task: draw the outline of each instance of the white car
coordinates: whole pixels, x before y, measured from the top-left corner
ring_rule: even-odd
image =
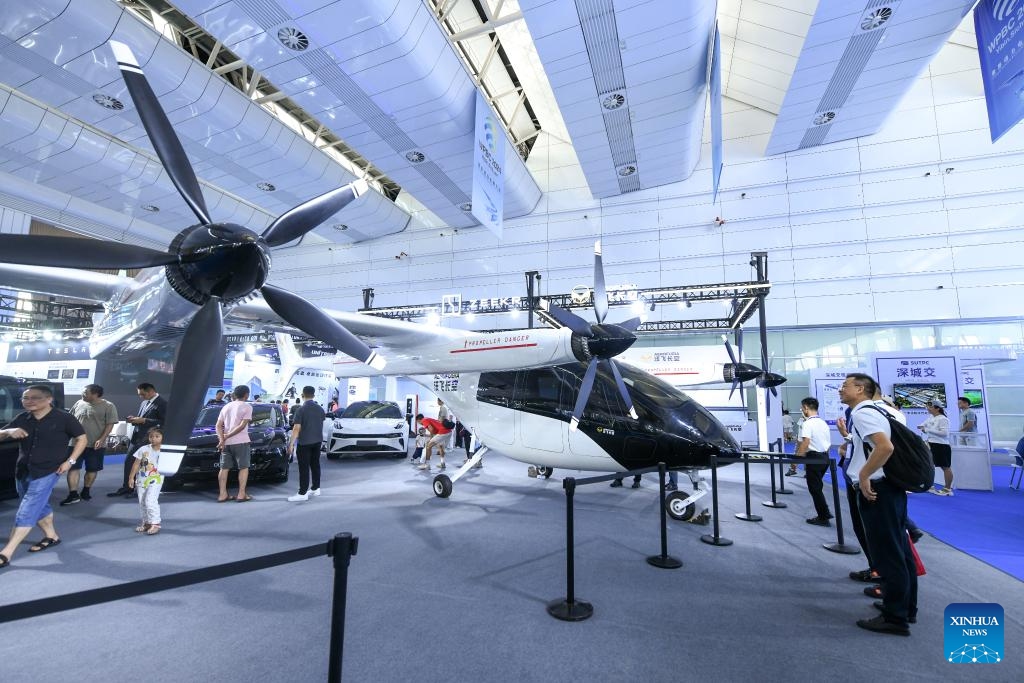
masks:
[[[324,449],[328,458],[335,459],[345,455],[354,455],[378,453],[392,454],[398,457],[405,457],[407,453],[408,424],[402,411],[396,403],[385,401],[357,401],[342,410],[328,416],[324,423]]]

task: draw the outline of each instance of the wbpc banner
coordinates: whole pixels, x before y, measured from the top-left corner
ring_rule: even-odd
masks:
[[[975,28],[992,142],[996,141],[1024,117],[1024,0],[981,0],[974,11]]]
[[[505,141],[504,131],[482,94],[477,93],[472,197],[471,211],[474,217],[500,238],[503,231],[503,176]]]

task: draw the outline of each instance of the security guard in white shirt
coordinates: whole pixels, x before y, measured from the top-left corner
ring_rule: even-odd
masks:
[[[906,531],[907,493],[886,480],[882,468],[894,451],[888,419],[872,402],[877,386],[873,377],[860,373],[850,373],[838,391],[841,402],[852,408],[851,419],[853,442],[847,474],[859,489],[858,503],[873,567],[881,575],[882,589],[881,615],[871,619],[857,620],[857,626],[875,632],[905,636],[910,634],[908,623],[916,622],[917,602],[917,581],[916,568]]]

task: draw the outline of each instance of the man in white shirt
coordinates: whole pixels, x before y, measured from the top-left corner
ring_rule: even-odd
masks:
[[[841,402],[852,408],[850,430],[853,440],[847,474],[859,490],[858,505],[870,554],[872,566],[881,575],[882,601],[875,604],[883,613],[875,618],[857,620],[857,626],[875,632],[905,636],[910,634],[908,623],[916,622],[917,602],[917,581],[916,568],[906,531],[907,501],[906,492],[887,481],[882,468],[894,451],[889,423],[883,411],[874,405],[873,398],[877,389],[876,381],[865,373],[850,373],[838,391]]]
[[[804,418],[800,430],[800,439],[795,450],[795,457],[808,457],[817,460],[827,458],[831,447],[831,437],[828,425],[818,414],[819,401],[812,397],[807,397],[801,401],[801,411]],[[816,516],[805,520],[809,524],[828,527],[832,525],[829,520],[833,517],[823,493],[823,476],[828,470],[827,462],[816,464],[811,462],[805,465],[807,487],[815,508]]]

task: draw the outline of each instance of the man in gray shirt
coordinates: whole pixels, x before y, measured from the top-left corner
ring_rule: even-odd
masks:
[[[962,396],[958,398],[958,406],[960,410],[960,420],[959,431],[963,434],[972,434],[977,432],[977,415],[970,407],[970,400]],[[977,445],[973,436],[964,435],[960,437],[961,445],[970,446]]]
[[[300,482],[299,494],[289,496],[288,502],[308,501],[309,495],[320,496],[320,478],[321,474],[319,457],[323,438],[323,425],[325,413],[322,407],[313,400],[316,392],[314,386],[304,386],[302,392],[303,401],[294,414],[290,443],[290,451],[297,456]],[[312,484],[310,487],[310,474],[312,474]]]
[[[90,384],[83,388],[81,400],[76,402],[70,412],[83,426],[88,440],[86,447],[76,462],[67,472],[68,496],[60,502],[61,507],[91,500],[91,488],[103,466],[107,439],[118,418],[116,405],[102,398],[104,391],[102,385]],[[83,463],[85,468],[84,486],[80,494],[77,488]]]

